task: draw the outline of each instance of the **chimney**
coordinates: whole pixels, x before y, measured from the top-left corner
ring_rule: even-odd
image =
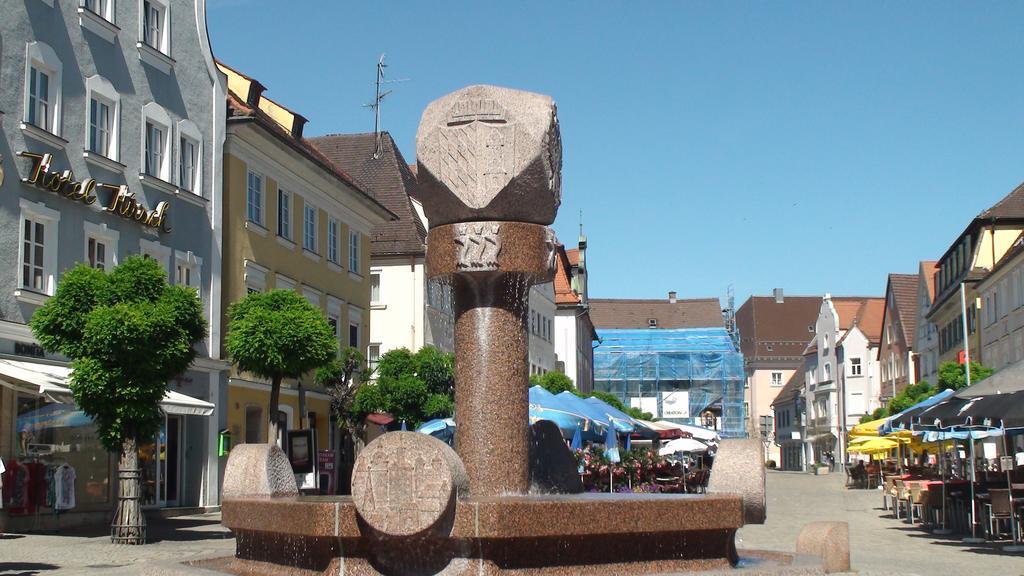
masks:
[[[669,303],[674,304],[678,303],[677,302],[677,292],[675,291],[669,291],[668,296]]]
[[[773,294],[775,301],[775,303],[780,304],[784,303],[784,293],[782,288],[773,288]]]

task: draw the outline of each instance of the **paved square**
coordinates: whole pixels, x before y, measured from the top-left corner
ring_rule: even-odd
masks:
[[[844,487],[845,478],[842,473],[820,476],[798,473],[769,471],[767,477],[767,524],[743,527],[739,532],[737,544],[742,548],[794,551],[800,528],[812,521],[844,521],[850,523],[851,565],[855,572],[862,575],[907,575],[938,576],[971,575],[1015,576],[1024,575],[1024,555],[1008,555],[999,550],[1005,544],[972,546],[962,544],[958,537],[936,537],[919,528],[893,518],[889,512],[882,509],[882,495],[880,490],[849,490]]]

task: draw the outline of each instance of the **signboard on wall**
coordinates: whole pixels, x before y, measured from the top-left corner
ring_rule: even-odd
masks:
[[[678,390],[676,391],[665,391],[661,392],[661,400],[662,410],[661,417],[666,418],[690,418],[689,403],[689,392],[685,390]]]
[[[653,396],[649,397],[631,397],[629,400],[630,407],[640,409],[641,411],[649,413],[653,415],[657,415],[657,398]]]

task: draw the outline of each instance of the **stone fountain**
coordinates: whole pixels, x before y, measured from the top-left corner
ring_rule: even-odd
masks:
[[[572,478],[576,471],[563,441],[543,443],[546,422],[528,426],[527,294],[531,285],[552,280],[556,239],[550,229],[561,199],[561,142],[555,103],[547,96],[491,86],[470,86],[431,103],[424,112],[417,137],[418,179],[429,224],[427,274],[453,286],[455,314],[455,395],[458,432],[455,450],[428,435],[396,431],[379,437],[359,454],[353,474],[351,497],[299,497],[287,459],[277,446],[239,444],[231,453],[224,478],[222,520],[237,535],[236,558],[213,560],[203,566],[237,574],[518,574],[632,574],[731,569],[738,561],[734,534],[743,524],[764,522],[764,475],[759,441],[725,441],[719,451],[707,495],[581,494],[579,485],[535,481],[539,478]],[[785,570],[793,556],[774,555],[773,570]],[[540,466],[557,467],[570,464],[573,470],[537,470]],[[530,458],[538,450],[554,451],[545,458]],[[803,567],[799,573],[816,573],[820,567]],[[818,548],[830,546],[830,539],[821,536]]]

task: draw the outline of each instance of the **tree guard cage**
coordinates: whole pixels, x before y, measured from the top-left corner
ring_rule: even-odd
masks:
[[[681,423],[704,425],[709,413],[714,416],[714,423],[722,437],[746,438],[744,395],[744,368],[742,355],[737,349],[729,333],[723,328],[694,328],[690,329],[598,329],[601,344],[594,350],[594,389],[615,394],[628,406],[637,407],[660,418]]]

